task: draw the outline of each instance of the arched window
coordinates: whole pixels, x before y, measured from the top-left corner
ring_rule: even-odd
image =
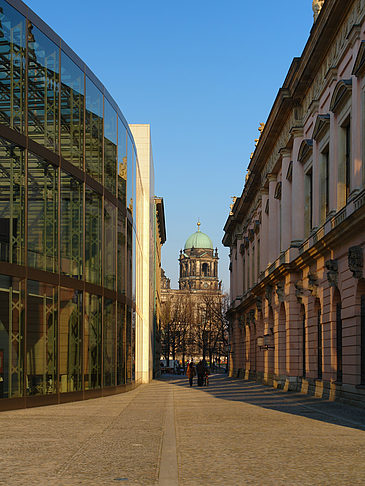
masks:
[[[203,276],[207,277],[208,275],[209,277],[209,267],[208,263],[203,263],[202,266],[202,272]]]
[[[336,381],[342,384],[342,323],[341,308],[342,310],[341,301],[341,297],[337,288],[334,294],[333,304],[335,313],[336,327],[336,354],[337,366]]]
[[[302,377],[305,378],[306,376],[306,363],[307,359],[306,354],[306,316],[305,309],[304,305],[301,305],[301,309],[300,314],[302,329]]]
[[[315,310],[317,322],[317,375],[318,379],[322,379],[322,373],[323,363],[322,359],[323,349],[322,328],[321,319],[321,307],[319,299],[317,299],[316,302],[315,306]]]

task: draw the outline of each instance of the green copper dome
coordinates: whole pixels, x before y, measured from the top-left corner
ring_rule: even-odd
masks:
[[[199,248],[213,249],[213,245],[211,240],[208,235],[202,232],[198,229],[198,231],[197,231],[190,236],[187,240],[185,244],[184,249]],[[199,229],[200,224],[199,222],[198,227]]]

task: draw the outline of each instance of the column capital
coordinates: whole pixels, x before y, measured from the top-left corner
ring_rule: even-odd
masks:
[[[284,158],[290,158],[291,156],[292,150],[293,149],[284,147],[279,150],[279,154]]]
[[[277,178],[277,174],[272,173],[268,173],[267,176],[266,176],[269,183],[274,182],[276,182]]]
[[[303,127],[299,126],[294,126],[290,129],[290,133],[294,138],[298,138],[303,137]]]

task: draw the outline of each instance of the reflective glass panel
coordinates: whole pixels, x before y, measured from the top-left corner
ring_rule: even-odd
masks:
[[[102,179],[103,143],[103,95],[95,85],[86,76],[86,108],[85,131],[85,142],[86,172],[97,181],[101,183]]]
[[[83,168],[84,123],[84,74],[72,60],[61,50],[61,155],[79,168]]]
[[[116,333],[116,310],[115,301],[108,299],[104,299],[104,310],[103,333],[103,346],[104,350],[103,355],[103,363],[104,377],[103,386],[111,386],[115,385],[115,355]]]
[[[24,121],[25,99],[25,18],[17,11],[10,6],[5,1],[1,0],[0,3],[0,89],[1,93],[0,100],[0,122],[7,125],[20,132],[24,132],[25,119]]]
[[[116,195],[116,183],[117,161],[117,116],[115,111],[107,100],[105,98],[104,107],[104,186],[114,195]]]
[[[126,344],[125,342],[126,350],[126,380],[129,384],[132,380],[132,326],[132,309],[127,305],[126,322]]]
[[[102,348],[102,300],[101,296],[85,293],[85,307],[84,330],[85,349],[84,362],[84,384],[85,390],[97,388],[101,388]]]
[[[125,355],[126,347],[125,343],[126,339],[126,328],[125,305],[119,302],[117,304],[117,385],[125,384],[126,374],[125,376],[126,370],[125,366],[126,362],[126,357]]]
[[[116,275],[116,209],[114,205],[105,199],[104,202],[104,286],[115,291]]]
[[[60,240],[61,252],[61,273],[77,278],[82,278],[82,272],[83,230],[83,183],[79,181],[69,174],[61,170],[61,236]]]
[[[14,263],[19,265],[24,263],[24,252],[25,242],[24,238],[25,228],[25,189],[24,185],[25,173],[25,149],[5,140],[6,139],[0,138],[0,261]]]
[[[86,280],[92,283],[100,285],[101,281],[102,229],[102,201],[101,196],[96,193],[91,189],[86,186],[85,191],[85,268]]]
[[[18,397],[23,395],[24,370],[24,291],[24,282],[15,277],[0,275],[0,399],[5,398]]]
[[[56,393],[57,389],[57,298],[57,288],[47,284],[40,282],[28,280],[27,297],[27,329],[26,348],[27,370],[26,383],[27,395],[42,395]]]
[[[59,371],[60,387],[60,392],[67,392],[82,390],[82,375],[81,371],[82,355],[82,319],[83,315],[82,304],[82,292],[73,289],[61,288],[60,293],[60,323],[59,346],[60,354],[59,359],[60,367]]]
[[[121,119],[118,119],[118,198],[122,203],[123,208],[126,208],[126,201],[127,193],[126,195],[127,187],[127,158],[126,154],[127,144],[127,132],[125,127]]]
[[[124,213],[118,208],[117,235],[117,246],[118,244],[117,253],[117,291],[121,293],[126,293],[126,219]]]
[[[38,143],[45,146],[53,151],[58,152],[59,144],[58,136],[59,94],[59,48],[45,35],[37,28],[29,23],[28,42],[28,135]]]
[[[46,161],[29,152],[28,155],[28,265],[45,271],[56,272],[58,264],[57,258],[58,254],[58,169]]]

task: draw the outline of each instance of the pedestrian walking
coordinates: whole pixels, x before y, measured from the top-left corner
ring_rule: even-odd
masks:
[[[191,361],[187,366],[187,371],[186,373],[188,377],[190,387],[194,386],[193,385],[193,379],[196,374],[195,366],[193,360],[191,360]]]
[[[200,360],[196,368],[198,379],[198,386],[203,386],[204,382],[206,367],[203,361],[201,360]]]
[[[205,386],[209,386],[209,374],[210,374],[208,366],[207,368],[206,366],[204,380],[204,384]]]

